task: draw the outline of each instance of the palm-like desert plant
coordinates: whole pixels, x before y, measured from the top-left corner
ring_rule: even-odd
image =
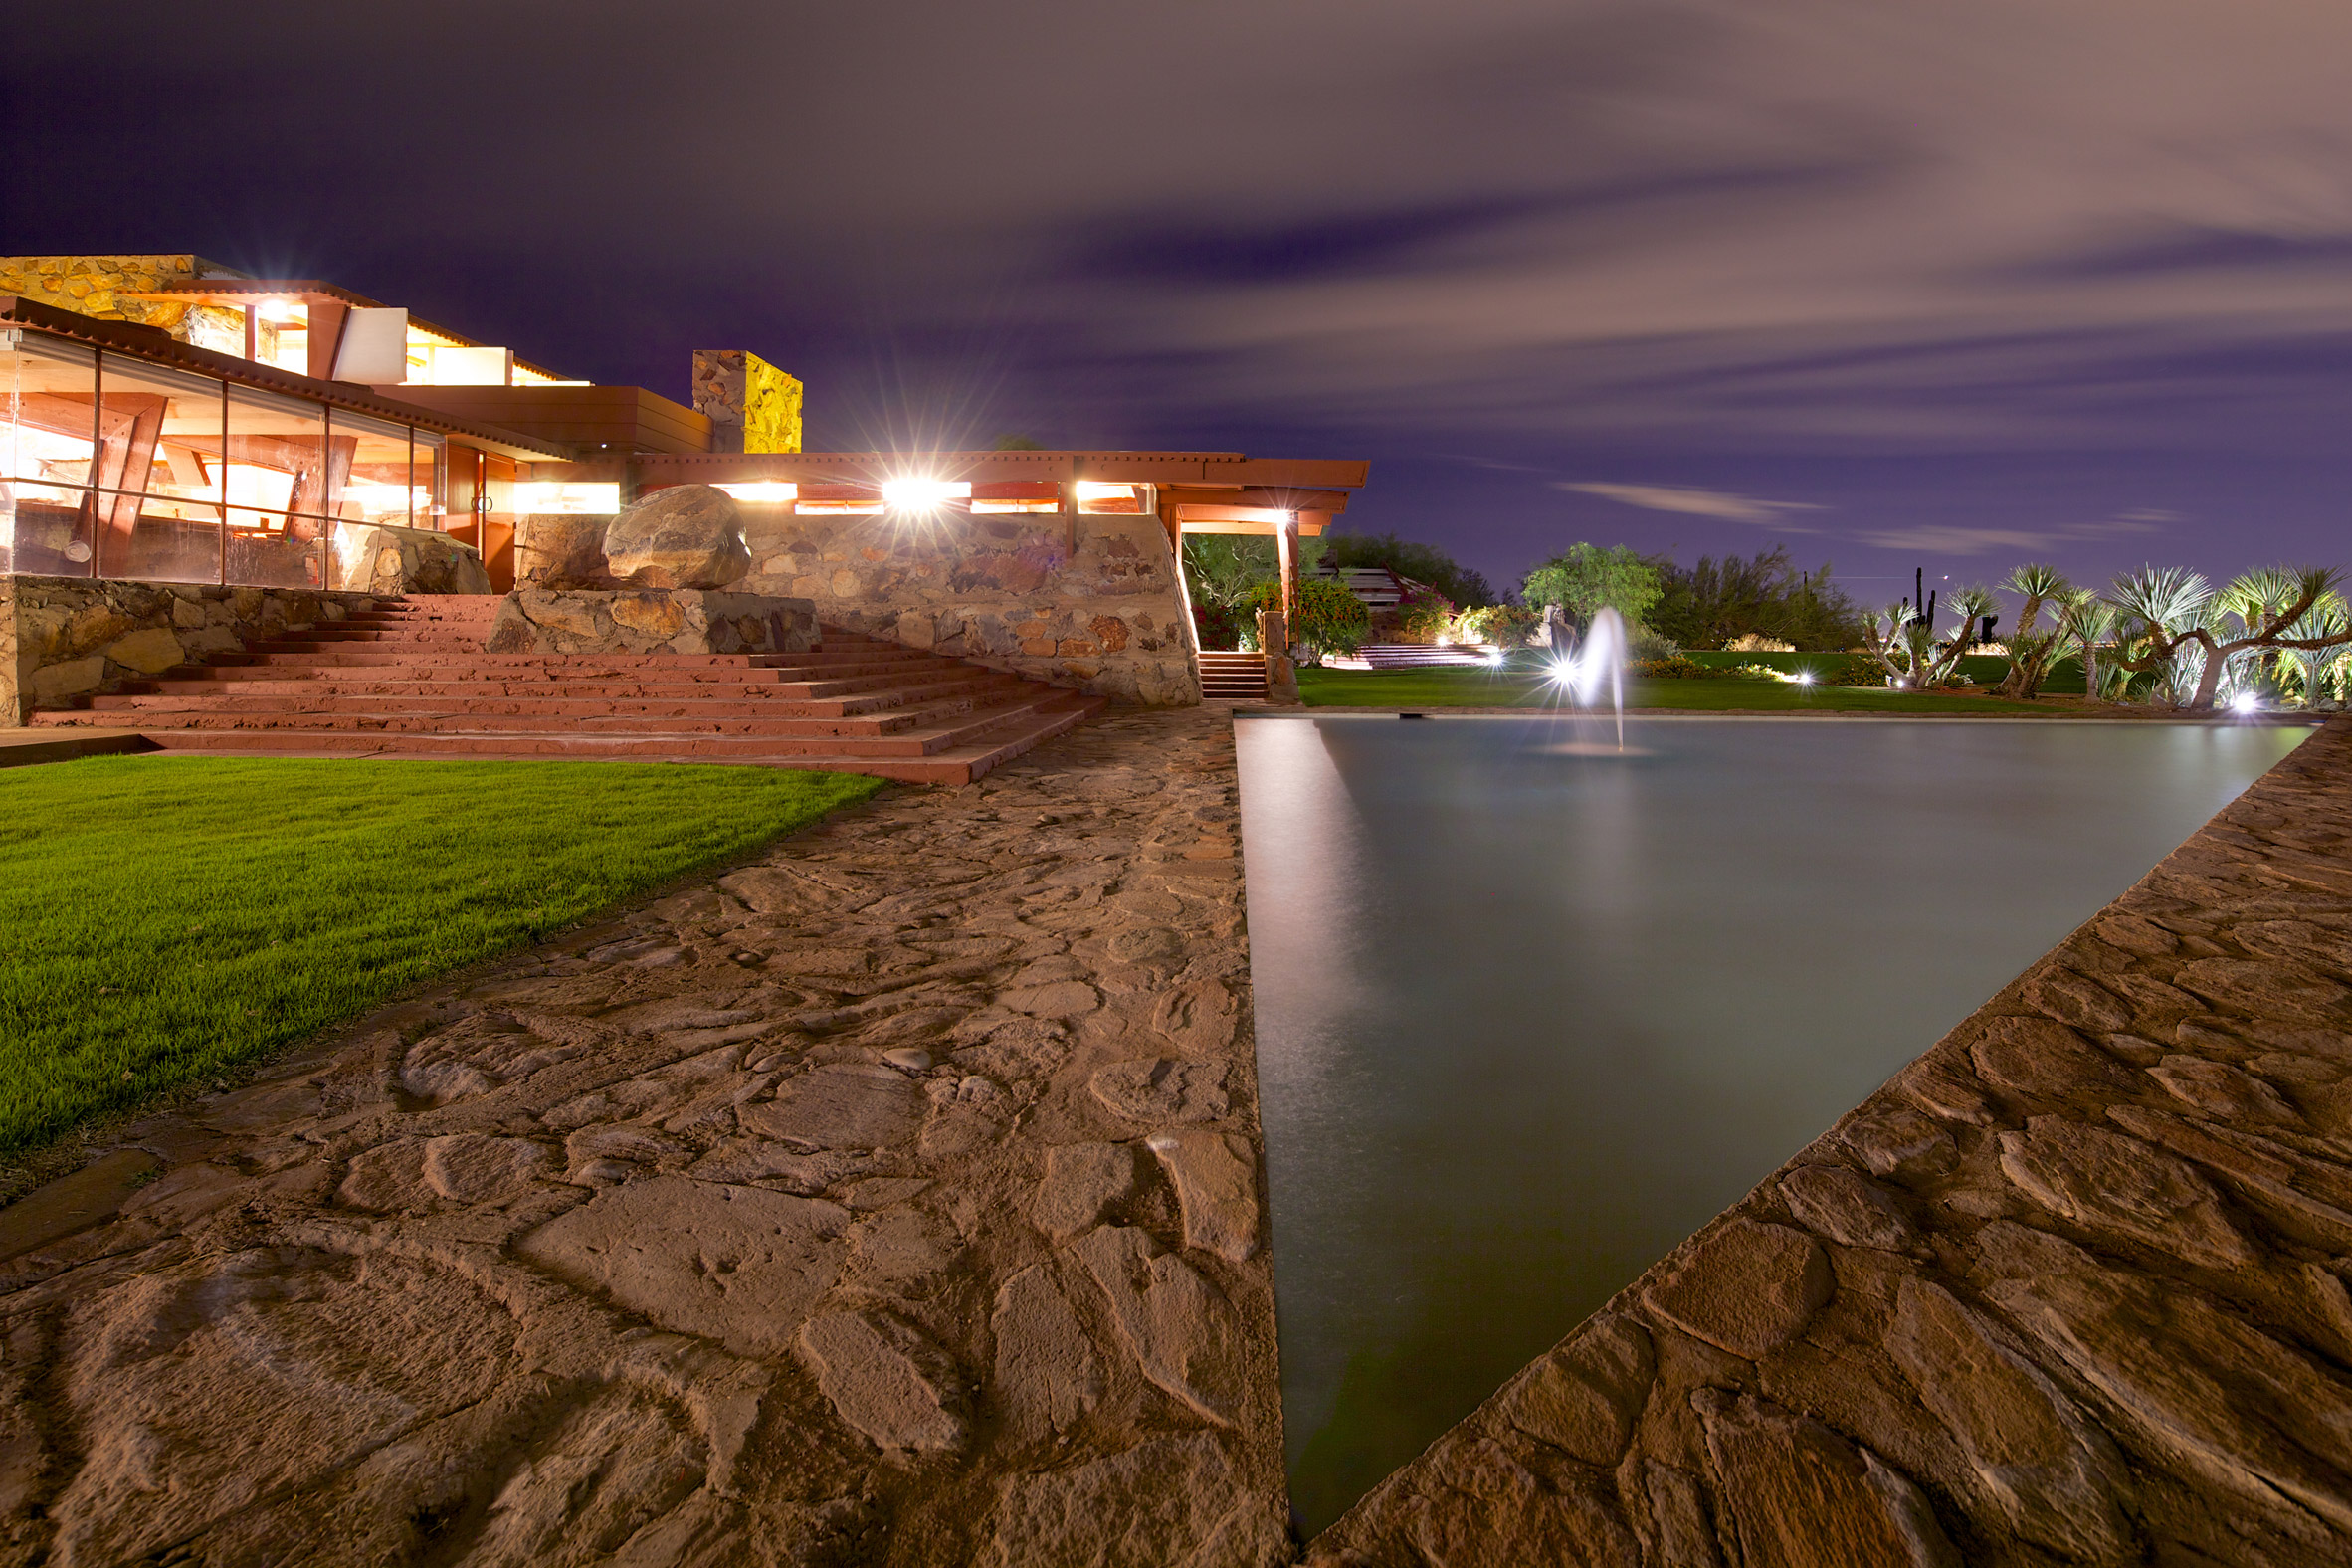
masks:
[[[1973,585],[1956,590],[1945,607],[1957,620],[1948,639],[1936,639],[1931,622],[1907,600],[1865,617],[1864,647],[1885,669],[1892,684],[1901,689],[1928,690],[1948,685],[1980,619],[1999,608],[1989,588]]]
[[[2023,601],[2016,625],[2006,639],[2011,664],[1998,692],[2005,697],[2031,699],[2037,695],[2053,665],[2068,641],[2062,621],[2056,616],[2058,603],[2073,586],[2053,566],[2033,562],[2016,568],[2000,586],[2003,590],[2020,595]],[[2040,624],[2041,611],[2047,603],[2054,608],[2054,621],[2047,626]]]
[[[2102,678],[2119,683],[2128,683],[2128,671],[2101,669],[2098,650],[2107,643],[2115,629],[2119,614],[2116,607],[2090,589],[2070,586],[2056,597],[2054,613],[2065,643],[2076,650],[2082,664],[2086,695],[2094,701],[2102,697]]]
[[[2210,711],[2232,667],[2245,670],[2248,655],[2276,650],[2315,652],[2352,645],[2352,624],[2332,630],[2314,627],[2302,636],[2304,619],[2335,594],[2339,573],[2334,567],[2268,568],[2242,575],[2217,594],[2201,575],[2175,568],[2146,568],[2118,580],[2110,597],[2126,617],[2125,642],[2141,651],[2117,662],[2128,670],[2157,672],[2157,698],[2196,712]]]

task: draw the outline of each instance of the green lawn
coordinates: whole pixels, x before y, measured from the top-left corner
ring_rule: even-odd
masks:
[[[1968,713],[2050,714],[2054,704],[1995,701],[1981,696],[1903,693],[1880,688],[1804,686],[1753,679],[1628,680],[1627,706],[1697,711],[1843,711],[1911,714]],[[1488,670],[1347,671],[1306,668],[1297,672],[1301,695],[1306,705],[1423,708],[1459,706],[1555,706],[1560,700],[1542,674],[1519,669]]]
[[[1869,656],[1824,653],[1754,653],[1694,652],[1683,655],[1695,663],[1726,669],[1742,664],[1755,663],[1786,671],[1810,670],[1825,675],[1847,665],[1879,668]],[[2046,694],[2081,696],[2085,690],[2079,659],[2061,659],[2052,668],[2041,688]],[[1998,656],[1963,656],[1958,671],[1981,685],[1995,685],[2007,674],[2009,661]]]
[[[433,975],[538,940],[610,904],[697,868],[739,857],[881,787],[876,778],[758,768],[605,763],[497,763],[106,757],[0,771],[0,1154],[22,1151],[91,1118],[292,1044]]]

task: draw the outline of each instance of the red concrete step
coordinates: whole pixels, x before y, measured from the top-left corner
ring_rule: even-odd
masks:
[[[36,715],[42,727],[93,727],[130,724],[206,725],[378,723],[406,729],[494,718],[507,728],[606,727],[715,728],[729,732],[883,736],[918,731],[929,725],[962,721],[975,712],[997,712],[1019,703],[1000,689],[981,697],[972,695],[903,706],[874,714],[804,713],[785,703],[557,701],[539,698],[404,698],[365,693],[307,701],[262,699],[198,702],[168,695],[99,698],[91,709]]]
[[[819,649],[789,655],[490,655],[482,646],[499,598],[394,600],[341,621],[298,631],[61,709],[33,713],[32,724],[62,730],[130,726],[169,749],[333,755],[656,757],[846,769],[921,781],[959,783],[1099,711],[1105,702],[984,666],[826,627]]]
[[[779,755],[815,750],[836,751],[852,746],[861,754],[877,756],[926,755],[964,743],[976,735],[1060,704],[1057,696],[990,706],[889,731],[846,732],[839,723],[739,715],[548,715],[482,713],[224,712],[212,710],[138,714],[137,728],[153,736],[225,731],[265,731],[406,735],[492,731],[515,735],[565,735],[599,737],[681,735],[744,741]],[[116,713],[105,727],[123,728],[122,716]]]
[[[148,736],[166,750],[228,754],[398,756],[511,760],[658,760],[758,765],[863,773],[913,784],[962,785],[1098,713],[1107,703],[1102,697],[1067,692],[1058,708],[995,726],[957,746],[920,756],[878,756],[859,751],[777,753],[756,740],[673,734],[623,737],[507,734],[492,731],[412,735],[355,732],[155,730]]]

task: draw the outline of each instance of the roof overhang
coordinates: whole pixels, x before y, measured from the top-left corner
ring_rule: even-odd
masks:
[[[569,447],[483,423],[460,420],[346,383],[320,380],[180,342],[161,329],[136,323],[98,319],[12,295],[0,295],[0,328],[15,327],[147,361],[217,377],[231,384],[292,395],[460,438],[469,444],[530,463],[572,459],[577,454]]]

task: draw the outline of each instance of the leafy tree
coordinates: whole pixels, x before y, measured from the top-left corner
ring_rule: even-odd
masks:
[[[1802,573],[1792,564],[1785,546],[1776,545],[1749,558],[1703,556],[1687,568],[1663,555],[1647,558],[1660,577],[1661,596],[1646,624],[1683,648],[1715,649],[1743,636],[1758,635],[1789,643],[1804,652],[1852,649],[1863,640],[1862,616],[1850,598],[1832,582],[1832,565],[1825,563],[1813,573]]]
[[[1604,548],[1581,542],[1529,571],[1522,583],[1522,596],[1529,607],[1556,604],[1581,624],[1587,624],[1602,607],[1614,608],[1631,625],[1640,625],[1663,593],[1658,568],[1627,546]]]
[[[1291,639],[1327,654],[1351,654],[1360,648],[1369,627],[1369,611],[1355,595],[1337,582],[1319,577],[1302,577],[1296,585],[1295,624],[1288,629]],[[1262,582],[1251,591],[1246,607],[1250,612],[1280,607],[1281,597],[1279,581]]]
[[[1255,595],[1262,586],[1272,585],[1278,600],[1278,565],[1276,540],[1270,536],[1190,533],[1183,535],[1183,561],[1191,600],[1202,623],[1202,636],[1222,641],[1245,634]],[[1303,537],[1297,541],[1302,584],[1324,554],[1324,540]]]
[[[1428,585],[1459,606],[1494,605],[1498,598],[1480,572],[1464,566],[1436,546],[1400,539],[1395,533],[1372,534],[1326,533],[1327,562],[1337,568],[1386,568],[1400,576]]]

